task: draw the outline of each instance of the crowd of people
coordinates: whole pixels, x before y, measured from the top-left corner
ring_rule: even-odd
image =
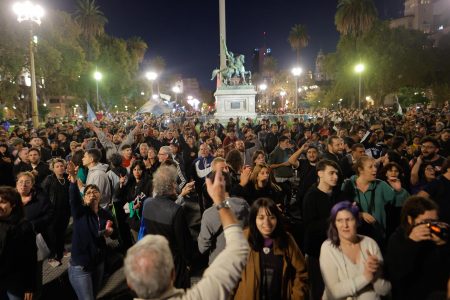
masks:
[[[0,129],[0,299],[39,299],[42,292],[42,271],[44,262],[55,268],[60,267],[65,256],[70,258],[68,269],[69,279],[78,299],[95,299],[108,273],[109,240],[117,240],[119,246],[114,249],[123,258],[124,270],[131,295],[142,299],[450,299],[450,245],[448,241],[450,213],[450,111],[446,106],[438,110],[412,107],[401,116],[387,109],[349,110],[307,112],[300,117],[277,116],[255,120],[230,119],[225,123],[180,113],[161,117],[123,114],[93,122],[48,122],[41,128],[3,125]],[[192,269],[206,268],[200,281],[191,287]],[[193,203],[200,209],[201,219],[197,221],[186,209]],[[69,226],[71,247],[66,249]]]

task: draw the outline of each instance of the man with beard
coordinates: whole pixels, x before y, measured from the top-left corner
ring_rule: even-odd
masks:
[[[318,162],[316,168],[319,179],[319,183],[311,186],[304,197],[302,214],[305,228],[305,237],[304,244],[305,252],[308,256],[308,271],[311,284],[313,299],[319,299],[323,296],[324,285],[320,269],[319,258],[321,245],[327,238],[328,221],[331,209],[337,202],[337,195],[338,191],[335,188],[338,182],[339,166],[333,161],[324,159]]]
[[[40,186],[43,181],[47,176],[51,174],[48,164],[44,163],[41,159],[40,151],[36,148],[33,148],[29,149],[28,154],[29,164],[26,164],[22,166],[22,167],[17,173],[28,171],[31,171],[35,177],[35,184]]]
[[[134,135],[139,131],[143,124],[138,123],[136,127],[130,132],[123,141],[119,134],[114,134],[111,141],[102,130],[89,122],[88,127],[96,133],[99,140],[103,147],[106,151],[106,158],[108,161],[113,153],[119,153],[122,146],[127,145],[132,145],[134,141]]]
[[[253,145],[252,147],[247,149],[246,144],[243,140],[237,140],[235,143],[235,147],[240,153],[243,160],[244,165],[251,165],[253,164],[252,159],[254,152],[259,149],[258,145],[255,144],[251,142],[249,143]]]
[[[47,148],[43,147],[43,142],[42,138],[38,137],[33,137],[30,141],[29,143],[32,148],[34,148],[39,149],[39,150],[41,154],[41,159],[46,162],[52,158],[50,150]]]
[[[318,149],[307,142],[301,146],[288,160],[292,167],[297,170],[297,175],[300,181],[297,191],[296,198],[296,202],[293,206],[300,210],[302,209],[302,205],[304,196],[307,191],[311,186],[317,182],[317,177],[316,164],[318,160],[319,155]],[[306,159],[300,157],[306,150]]]
[[[323,159],[327,159],[333,161],[339,165],[337,166],[340,166],[340,162],[344,150],[344,146],[343,141],[342,139],[335,135],[328,137],[327,144],[327,151],[325,151],[322,157]]]
[[[412,165],[410,178],[412,186],[423,180],[422,179],[421,176],[424,172],[425,163],[430,164],[433,166],[437,174],[437,175],[441,174],[441,168],[444,162],[445,162],[445,158],[439,155],[438,153],[440,145],[437,140],[429,136],[422,138],[420,152],[421,150],[420,159],[415,158],[409,163]]]

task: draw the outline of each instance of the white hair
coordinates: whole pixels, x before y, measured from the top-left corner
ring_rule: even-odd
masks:
[[[178,175],[176,167],[171,165],[169,166],[163,165],[158,168],[153,177],[153,197],[157,196],[170,195],[176,193],[176,186]]]
[[[162,150],[165,154],[169,155],[169,158],[172,154],[172,150],[170,146],[163,146],[160,148],[160,152]]]
[[[128,250],[124,263],[124,270],[127,281],[129,285],[136,293],[139,298],[150,299],[157,298],[163,294],[171,285],[171,276],[174,269],[174,265],[172,256],[167,239],[160,235],[147,235]]]

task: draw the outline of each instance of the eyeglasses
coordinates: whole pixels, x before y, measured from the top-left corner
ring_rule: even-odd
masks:
[[[85,195],[98,194],[99,194],[101,193],[97,190],[89,190],[89,191],[85,193]]]
[[[21,185],[31,185],[32,183],[32,181],[30,180],[21,180],[16,182],[18,183],[16,184]]]
[[[158,153],[158,156],[165,155],[169,155],[166,153]]]

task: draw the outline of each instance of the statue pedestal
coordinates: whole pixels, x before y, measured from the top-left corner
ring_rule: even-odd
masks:
[[[223,85],[217,89],[214,95],[216,100],[216,109],[215,118],[222,120],[239,117],[245,117],[255,118],[257,114],[256,115],[255,108],[255,97],[257,93],[254,85],[247,85],[225,86]]]

